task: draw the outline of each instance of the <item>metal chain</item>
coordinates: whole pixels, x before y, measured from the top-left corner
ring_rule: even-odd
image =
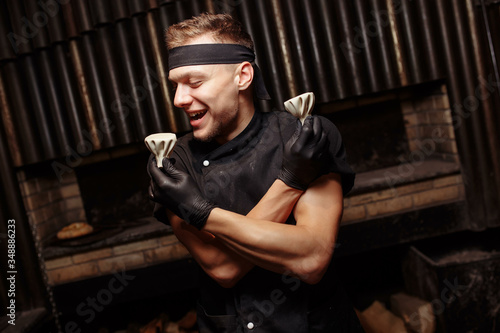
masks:
[[[36,224],[29,221],[30,228],[31,230],[35,245],[35,248],[39,263],[39,266],[41,270],[43,279],[47,293],[49,297],[50,306],[51,306],[52,313],[57,330],[58,333],[63,333],[62,328],[59,317],[59,313],[57,310],[57,306],[55,301],[53,295],[52,287],[50,286],[46,268],[45,261],[42,255],[42,248],[41,243]]]

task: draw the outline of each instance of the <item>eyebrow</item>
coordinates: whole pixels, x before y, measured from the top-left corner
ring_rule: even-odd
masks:
[[[196,69],[194,69],[176,76],[176,81],[179,81],[187,77],[193,77],[191,76],[198,77],[205,77],[208,75],[204,72]],[[168,78],[170,81],[174,82],[170,75],[169,74]]]

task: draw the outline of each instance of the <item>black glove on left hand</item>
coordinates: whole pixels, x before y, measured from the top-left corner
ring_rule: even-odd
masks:
[[[150,199],[163,205],[185,221],[199,229],[203,228],[210,213],[216,206],[203,197],[196,184],[190,176],[184,172],[177,170],[167,158],[163,159],[163,172],[157,167],[155,158],[151,157],[148,164],[148,172],[151,178],[151,184],[149,190]]]
[[[310,183],[320,175],[324,161],[322,159],[328,143],[326,134],[323,130],[320,119],[315,116],[310,116],[306,118],[303,127],[297,119],[297,127],[295,132],[284,146],[282,167],[278,176],[284,183],[291,187],[304,191],[306,190]]]

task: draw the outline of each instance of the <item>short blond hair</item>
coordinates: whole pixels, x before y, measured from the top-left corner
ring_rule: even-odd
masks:
[[[242,45],[254,51],[254,44],[250,36],[243,28],[241,23],[228,14],[216,14],[204,13],[200,15],[175,24],[169,27],[166,33],[166,43],[169,50],[175,47],[182,46],[186,44],[193,39],[203,35],[209,35],[213,38],[215,42],[224,43],[232,43]]]

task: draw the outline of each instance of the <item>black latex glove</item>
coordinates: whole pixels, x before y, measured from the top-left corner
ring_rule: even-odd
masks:
[[[320,175],[323,165],[322,157],[326,148],[327,142],[327,136],[322,127],[320,119],[317,117],[310,116],[306,118],[303,126],[297,120],[297,128],[295,132],[286,144],[284,148],[282,168],[278,176],[284,183],[291,187],[304,191],[306,190],[310,183]]]
[[[203,228],[212,209],[217,207],[205,199],[202,195],[193,179],[186,173],[175,168],[167,158],[163,158],[163,171],[158,168],[154,157],[150,157],[148,164],[148,172],[151,178],[151,182],[149,190],[150,199],[163,205],[183,220],[199,229]]]

